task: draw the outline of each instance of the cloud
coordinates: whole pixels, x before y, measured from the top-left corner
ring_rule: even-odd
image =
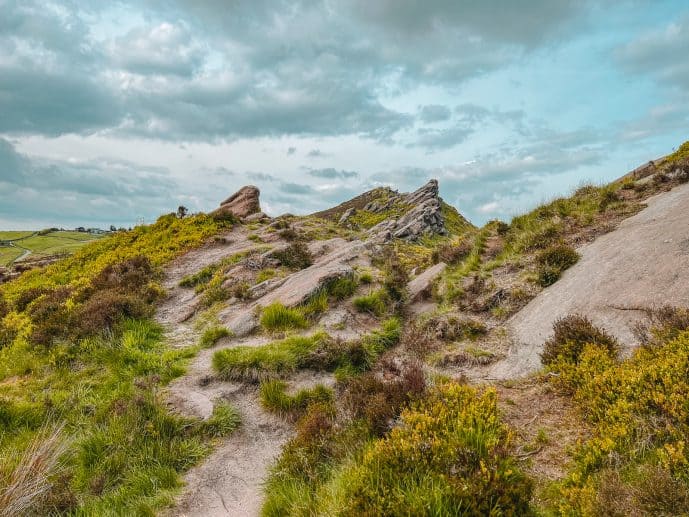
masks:
[[[330,154],[324,152],[319,149],[312,149],[307,155],[307,157],[312,158],[322,158],[330,156]]]
[[[291,182],[284,182],[280,184],[280,191],[287,194],[295,195],[300,196],[311,195],[315,194],[315,190],[309,185],[300,184]]]
[[[448,107],[441,105],[426,105],[420,108],[419,118],[422,122],[427,123],[439,122],[448,120],[451,116],[451,111]]]
[[[316,178],[333,179],[345,179],[358,178],[359,174],[354,171],[339,170],[332,168],[327,168],[323,169],[318,169],[310,170],[306,173]]]
[[[249,178],[256,181],[274,182],[279,180],[274,176],[266,173],[258,172],[247,172],[245,175]]]
[[[287,155],[294,155],[296,152],[296,147],[289,147],[287,151]]]
[[[660,84],[664,86],[686,90],[689,86],[689,60],[685,59],[687,48],[689,48],[689,15],[685,15],[660,29],[654,29],[626,44],[618,49],[616,55],[619,62],[628,70],[641,76],[652,76]]]
[[[35,219],[47,222],[82,221],[106,223],[110,221],[129,224],[142,214],[150,220],[169,210],[174,204],[180,189],[177,184],[169,179],[168,171],[162,168],[145,167],[122,160],[102,159],[83,161],[63,161],[32,157],[19,153],[8,140],[0,138],[0,192],[4,200],[0,207],[0,219]]]

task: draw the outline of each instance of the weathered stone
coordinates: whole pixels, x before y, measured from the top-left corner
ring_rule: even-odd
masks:
[[[238,191],[220,204],[220,207],[213,212],[215,214],[230,214],[239,218],[245,218],[254,214],[261,212],[259,199],[260,191],[257,187],[251,185],[243,187]]]
[[[350,208],[344,212],[339,221],[339,224],[344,224],[356,213],[356,209],[354,208]]]
[[[245,217],[243,220],[248,223],[257,222],[264,222],[270,220],[270,217],[263,212],[258,212]]]
[[[436,278],[441,275],[448,265],[442,262],[441,262],[432,266],[410,281],[407,285],[407,289],[409,296],[409,300],[413,302],[423,298],[430,296],[433,283]]]

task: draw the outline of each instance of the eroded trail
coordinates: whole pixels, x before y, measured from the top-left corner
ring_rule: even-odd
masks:
[[[616,336],[628,349],[635,346],[634,325],[645,317],[644,308],[663,305],[689,306],[689,183],[648,199],[646,209],[622,222],[616,230],[579,249],[582,258],[556,283],[542,292],[508,322],[514,343],[506,359],[495,364],[487,373],[487,378],[508,379],[526,376],[540,369],[540,353],[544,342],[552,332],[553,324],[558,318],[575,313],[587,316],[596,324]]]
[[[166,390],[167,400],[174,411],[190,417],[208,419],[219,401],[226,401],[240,413],[241,425],[231,436],[220,441],[211,455],[185,475],[185,487],[176,505],[167,514],[185,516],[241,516],[258,515],[263,501],[263,486],[271,466],[294,431],[292,423],[261,408],[258,385],[223,381],[216,376],[212,368],[212,356],[219,350],[241,346],[261,346],[276,338],[252,331],[257,324],[256,309],[277,300],[287,305],[297,305],[331,279],[350,274],[354,263],[368,264],[361,243],[332,239],[309,244],[314,263],[311,267],[294,272],[277,282],[267,283],[256,299],[242,300],[229,299],[217,316],[217,322],[235,331],[231,323],[239,317],[250,322],[246,333],[234,333],[221,339],[211,348],[201,350],[192,361],[185,375],[175,380]],[[199,311],[198,295],[193,288],[183,288],[178,285],[183,278],[239,253],[252,252],[265,253],[265,242],[259,244],[249,239],[245,229],[238,227],[214,243],[192,251],[181,257],[168,269],[164,283],[168,296],[158,309],[157,319],[164,327],[170,343],[177,348],[197,345],[203,332],[203,325],[199,325],[196,316]],[[343,307],[330,309],[319,324],[335,337],[350,339],[371,330],[372,324],[366,316],[353,314]],[[333,385],[333,375],[303,370],[287,379],[290,389],[296,390],[321,384]],[[240,262],[227,276],[245,273]],[[286,246],[271,234],[265,234],[266,239],[273,237],[271,246]],[[314,329],[303,331],[310,334]]]

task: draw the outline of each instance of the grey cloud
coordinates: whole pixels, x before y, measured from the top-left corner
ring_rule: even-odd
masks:
[[[441,105],[426,105],[421,108],[419,116],[420,120],[425,123],[430,123],[444,121],[448,120],[451,116],[451,111],[448,107]]]
[[[45,221],[89,221],[96,222],[119,221],[133,221],[140,215],[145,215],[149,220],[167,211],[166,201],[172,206],[178,189],[175,183],[168,179],[168,171],[162,168],[144,167],[121,160],[100,159],[77,163],[25,156],[17,151],[9,141],[0,137],[0,188],[12,192],[11,196],[3,196],[3,202],[0,206],[0,218],[38,219]]]
[[[319,149],[312,149],[307,155],[307,157],[312,158],[321,158],[326,157],[331,155],[329,153],[325,153]]]
[[[315,194],[315,190],[311,186],[290,182],[284,182],[280,184],[280,191],[286,194],[296,195],[298,196],[311,195]]]
[[[314,177],[328,179],[345,179],[358,178],[359,174],[354,171],[339,170],[332,168],[326,168],[322,169],[318,169],[310,170],[306,173]]]
[[[131,72],[144,75],[170,74],[189,77],[202,66],[205,58],[205,52],[200,43],[194,40],[186,26],[179,24],[162,23],[151,27],[141,27],[133,29],[123,36],[118,38],[113,42],[109,51],[113,63]]]
[[[617,54],[617,59],[627,70],[642,76],[652,75],[662,85],[683,89],[689,88],[689,62],[686,58],[686,52],[689,47],[689,13],[681,17],[667,26],[651,31],[618,49]]]
[[[260,172],[247,172],[246,175],[250,179],[258,181],[273,182],[278,181],[278,178],[269,174]]]
[[[289,147],[287,151],[287,155],[294,155],[296,152],[296,147]]]

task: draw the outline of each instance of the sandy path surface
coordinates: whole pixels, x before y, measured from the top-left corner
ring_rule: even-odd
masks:
[[[644,318],[644,312],[635,309],[662,305],[689,306],[689,183],[647,200],[648,207],[636,215],[623,221],[616,230],[579,249],[582,258],[556,283],[542,292],[507,323],[513,339],[513,345],[508,356],[488,369],[486,378],[502,379],[523,377],[540,369],[540,354],[543,342],[552,334],[553,323],[559,318],[574,313],[586,315],[596,324],[615,335],[625,345],[627,353],[636,343],[632,330],[635,323]]]

